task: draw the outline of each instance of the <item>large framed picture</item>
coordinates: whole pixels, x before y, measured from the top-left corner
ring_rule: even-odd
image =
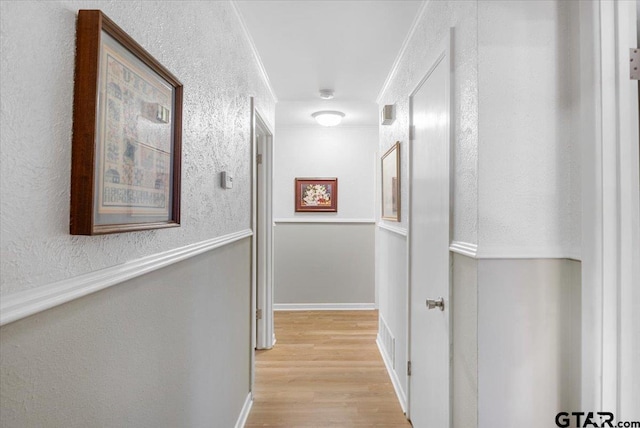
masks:
[[[181,139],[182,125],[182,83],[111,20],[99,10],[79,10],[77,21],[72,153],[70,234],[91,235],[180,226]]]
[[[400,142],[396,142],[382,157],[381,162],[382,190],[382,219],[399,222],[401,218],[400,215],[400,177],[399,173],[400,169]]]
[[[338,190],[338,178],[295,178],[295,212],[337,212]]]

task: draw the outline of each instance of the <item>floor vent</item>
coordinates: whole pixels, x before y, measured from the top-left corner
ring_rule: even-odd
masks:
[[[395,339],[387,325],[382,316],[379,316],[379,335],[382,346],[384,351],[387,355],[388,360],[390,361],[393,369],[395,369]]]

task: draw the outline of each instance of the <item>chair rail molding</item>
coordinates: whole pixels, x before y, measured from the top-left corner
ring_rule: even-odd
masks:
[[[249,229],[240,231],[137,259],[114,266],[91,272],[75,277],[62,280],[4,297],[0,305],[0,326],[4,325],[52,308],[159,269],[209,251],[252,236],[253,232]]]
[[[408,233],[407,229],[402,227],[391,225],[387,223],[382,222],[378,222],[377,224],[378,228],[386,230],[397,234],[406,237]]]

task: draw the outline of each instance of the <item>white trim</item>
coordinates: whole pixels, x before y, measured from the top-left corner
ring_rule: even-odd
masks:
[[[581,259],[580,251],[576,249],[568,249],[560,247],[545,246],[541,247],[513,246],[483,246],[477,247],[475,258],[480,259],[566,259],[580,261]]]
[[[263,63],[244,19],[236,4],[236,0],[229,0],[229,3],[234,11],[240,23],[240,27],[246,38],[249,44],[264,83],[265,84],[274,103],[278,101]]]
[[[379,130],[379,124],[371,125],[341,125],[334,127],[325,127],[321,125],[317,124],[311,125],[285,125],[279,124],[278,129],[279,131],[291,129],[293,130],[300,129],[320,129],[329,131],[333,130],[348,129],[356,129]]]
[[[487,246],[479,247],[475,244],[459,241],[452,241],[449,248],[451,252],[461,254],[476,259],[565,259],[581,261],[581,255],[579,249],[567,249],[559,247],[552,247],[548,246],[540,247],[514,246]]]
[[[403,411],[406,415],[407,409],[407,401],[406,396],[402,388],[398,377],[396,372],[392,368],[391,362],[389,360],[390,357],[387,355],[386,351],[382,345],[379,334],[376,338],[376,342],[381,356],[386,368],[395,391],[397,397]]]
[[[4,297],[0,305],[0,325],[4,325],[85,296],[170,265],[254,235],[250,228],[241,231],[148,256],[126,262],[122,264],[95,271],[75,277],[66,279]]]
[[[378,222],[377,225],[380,228],[406,237],[408,234],[408,229],[397,226],[394,226],[386,223],[380,222]]]
[[[376,99],[376,104],[381,104],[382,99],[391,82],[394,78],[399,68],[400,63],[405,54],[411,40],[426,10],[429,0],[425,0],[421,6],[404,40],[400,50],[382,87]]]
[[[316,223],[320,224],[327,223],[338,223],[350,224],[354,223],[367,224],[375,224],[375,219],[350,219],[328,218],[325,219],[321,218],[280,218],[274,220],[274,223],[288,223],[286,224],[295,223]]]
[[[246,398],[243,406],[239,415],[236,423],[234,428],[244,428],[251,410],[253,403],[253,399],[252,394],[253,393],[249,392]]]
[[[330,310],[375,310],[376,306],[375,303],[292,303],[275,303],[273,307],[275,311],[307,311]]]
[[[461,254],[473,258],[477,257],[478,248],[477,244],[475,244],[459,241],[452,241],[449,248],[451,252]]]
[[[264,117],[254,103],[252,97],[252,143],[253,149],[256,154],[262,149],[262,169],[255,162],[255,179],[253,183],[256,187],[255,204],[251,214],[255,216],[255,228],[256,234],[254,244],[256,248],[256,258],[252,263],[252,270],[255,274],[256,286],[256,293],[255,297],[256,309],[260,309],[263,315],[261,319],[256,321],[256,349],[268,349],[272,348],[273,324],[273,289],[274,277],[273,254],[273,168],[274,140],[273,131],[265,121]],[[259,128],[265,135],[265,140],[261,145],[256,136],[256,132]],[[258,201],[258,194],[262,195]]]

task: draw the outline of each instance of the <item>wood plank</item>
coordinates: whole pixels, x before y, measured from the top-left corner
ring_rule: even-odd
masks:
[[[375,342],[377,331],[378,311],[277,311],[275,315],[276,345],[273,349],[256,353],[256,381],[254,391],[254,403],[246,424],[246,428],[267,427],[386,427],[390,428],[411,427],[402,411]]]

